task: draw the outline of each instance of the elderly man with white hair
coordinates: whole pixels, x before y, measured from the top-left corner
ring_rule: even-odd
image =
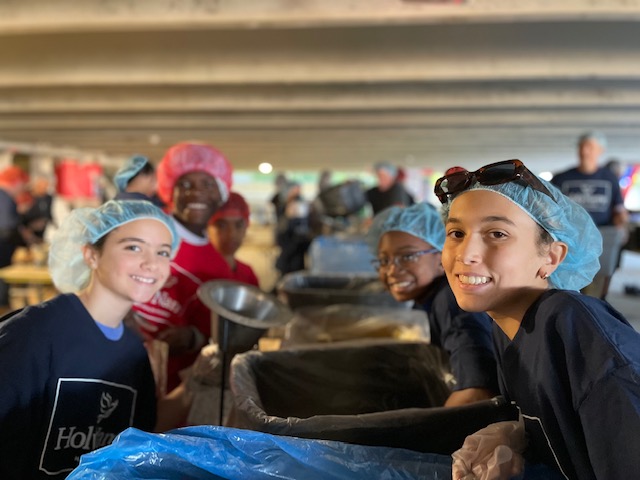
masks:
[[[627,226],[628,214],[624,206],[618,179],[611,170],[604,166],[599,166],[599,160],[607,147],[607,138],[600,132],[592,131],[585,133],[578,138],[578,145],[579,165],[554,176],[552,181],[562,192],[584,208],[591,216],[597,226],[613,225],[621,227]]]

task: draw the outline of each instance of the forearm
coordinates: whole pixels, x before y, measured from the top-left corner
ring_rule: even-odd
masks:
[[[468,388],[466,389],[453,391],[444,404],[445,407],[451,407],[465,405],[492,398],[497,394],[486,388]]]
[[[626,228],[629,222],[629,214],[627,210],[623,207],[615,210],[613,214],[612,221],[613,225]]]

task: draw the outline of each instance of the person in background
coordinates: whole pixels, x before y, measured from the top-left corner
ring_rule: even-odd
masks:
[[[130,200],[147,200],[162,208],[164,205],[157,196],[157,181],[155,168],[148,158],[140,155],[135,155],[128,160],[116,173],[114,177],[114,182],[118,191],[114,199],[119,200],[129,199]]]
[[[324,169],[326,170],[321,171],[319,176],[318,183],[318,194],[325,190],[332,186],[333,171]]]
[[[0,171],[0,268],[11,265],[13,255],[17,247],[24,244],[28,240],[23,237],[24,227],[21,223],[21,219],[18,209],[16,199],[28,190],[29,176],[20,167],[11,165]],[[9,292],[8,285],[2,280],[0,280],[0,308],[6,308],[9,304]]]
[[[556,175],[552,178],[551,183],[558,187],[563,193],[580,205],[588,212],[598,227],[609,226],[614,226],[621,230],[621,245],[627,242],[629,234],[628,226],[629,220],[629,214],[625,207],[619,183],[619,177],[608,167],[599,165],[599,161],[607,146],[607,139],[601,132],[591,131],[579,136],[578,144],[579,165]],[[596,278],[595,282],[585,287],[583,293],[601,297],[603,293],[602,280]]]
[[[618,180],[618,184],[620,184],[620,180],[624,173],[624,168],[623,164],[619,159],[615,158],[610,158],[605,164],[604,166],[611,171]],[[623,251],[625,247],[624,244],[619,250],[615,266],[615,270],[619,268],[621,264]],[[629,237],[631,232],[625,229],[624,241],[625,245],[629,239]]]
[[[374,165],[374,169],[378,182],[376,186],[369,189],[365,192],[367,200],[371,206],[374,215],[391,206],[407,206],[415,203],[413,198],[398,179],[398,168],[387,162],[381,162]]]
[[[316,196],[310,204],[309,215],[309,228],[311,237],[316,237],[323,234],[325,229],[328,225],[325,224],[326,214],[326,210],[322,198],[323,192],[327,192],[333,185],[332,181],[333,173],[331,170],[326,169],[321,171],[318,179],[317,192]]]
[[[442,255],[444,269],[459,306],[468,312],[487,312],[494,322],[493,336],[502,394],[519,407],[529,441],[523,456],[531,462],[547,464],[568,479],[580,480],[625,478],[640,470],[638,435],[640,431],[640,334],[606,302],[579,292],[598,271],[602,242],[600,234],[589,213],[551,184],[533,175],[520,160],[508,160],[485,166],[475,172],[460,172],[444,176],[436,182],[435,193],[442,203],[446,234]],[[468,478],[462,472],[453,478]]]
[[[414,301],[413,308],[425,311],[429,322],[432,344],[444,349],[449,355],[452,373],[456,383],[444,406],[458,406],[492,398],[498,393],[497,373],[491,338],[491,319],[485,313],[467,313],[459,307],[445,276],[441,261],[441,253],[445,235],[444,226],[437,210],[428,203],[420,203],[407,207],[391,207],[376,215],[366,237],[367,244],[376,259],[374,263],[381,281],[398,302]]]
[[[235,257],[236,253],[241,246],[245,238],[249,224],[250,214],[249,206],[240,193],[231,192],[227,201],[210,219],[208,229],[212,244],[222,255],[230,267],[231,273],[231,279],[259,287],[259,281],[252,268]]]
[[[49,268],[55,286],[62,293],[49,301],[14,312],[4,317],[0,325],[0,430],[0,479],[62,479],[76,466],[81,455],[111,443],[116,435],[131,426],[150,431],[157,427],[159,418],[176,414],[180,418],[186,414],[188,401],[182,404],[186,390],[183,386],[166,398],[157,399],[154,379],[146,351],[138,336],[123,325],[123,318],[134,303],[147,301],[163,284],[169,274],[171,257],[175,253],[179,239],[170,218],[151,203],[136,201],[110,201],[97,208],[77,208],[65,219],[56,233],[50,249]]]
[[[579,162],[578,166],[557,174],[552,178],[551,183],[558,187],[562,192],[585,209],[591,216],[597,226],[613,225],[626,230],[629,219],[629,215],[624,205],[619,184],[619,179],[609,168],[599,165],[599,161],[607,146],[606,136],[599,132],[586,132],[578,138],[578,148]]]
[[[623,176],[624,170],[623,164],[619,159],[615,158],[611,158],[603,165],[610,170],[619,180]]]
[[[16,199],[28,190],[29,178],[27,173],[17,166],[10,166],[0,171],[0,267],[2,267],[10,265],[12,256],[16,248],[24,241],[21,232],[23,229]]]
[[[52,210],[53,196],[50,191],[50,183],[48,179],[44,177],[37,177],[31,180],[31,191],[32,203],[22,216],[22,223],[27,231],[32,243],[43,243],[46,229],[53,220]]]
[[[48,180],[50,183],[49,191],[51,192],[51,221],[48,222],[44,234],[44,241],[48,244],[50,244],[59,226],[66,217],[71,212],[74,207],[71,199],[65,197],[57,192],[56,187],[57,177],[49,177]]]
[[[276,260],[276,268],[282,277],[288,273],[305,269],[305,256],[311,242],[311,234],[309,221],[310,207],[302,196],[300,183],[292,181],[287,184],[286,198],[283,215],[280,220],[277,229],[276,242],[281,251]]]
[[[184,142],[174,145],[167,151],[157,168],[158,194],[169,210],[181,241],[176,255],[171,264],[171,273],[165,285],[147,302],[135,302],[130,321],[136,325],[145,339],[157,339],[169,344],[169,353],[167,379],[167,387],[170,391],[180,383],[180,371],[190,366],[211,335],[211,312],[197,297],[198,287],[208,280],[232,278],[231,271],[225,259],[212,245],[207,230],[209,220],[227,200],[232,183],[232,167],[222,153],[210,145]]]
[[[274,208],[274,212],[276,217],[276,225],[284,214],[284,210],[286,202],[286,198],[289,181],[284,173],[277,173],[274,183],[275,187],[275,191],[270,201]]]

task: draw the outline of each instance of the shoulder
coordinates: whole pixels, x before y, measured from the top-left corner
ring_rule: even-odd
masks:
[[[231,278],[231,273],[230,268],[223,256],[209,243],[199,245],[190,244],[186,245],[181,244],[180,248],[177,255],[171,263],[172,269],[172,275],[180,277],[188,277],[192,280],[197,283],[215,278]]]
[[[597,298],[583,294],[577,291],[570,290],[550,289],[543,294],[538,301],[538,311],[543,310],[576,310],[595,311],[605,309],[611,306]]]
[[[609,168],[605,167],[600,167],[596,173],[593,175],[595,175],[599,178],[608,180],[612,182],[613,183],[618,183],[618,179],[616,176]]]
[[[640,374],[640,333],[633,328],[624,317],[606,302],[577,292],[560,291],[556,290],[546,293],[534,320],[544,325],[543,335],[550,340],[548,344],[550,349],[554,349],[559,354],[571,359],[571,364],[595,378],[609,372],[615,372],[622,368],[630,368]]]
[[[259,286],[259,282],[257,277],[254,271],[251,266],[236,259],[236,274],[239,279],[248,283],[255,286]]]
[[[600,301],[594,297],[587,296],[575,291],[552,289],[546,291],[534,304],[528,313],[535,313],[535,317],[542,317],[550,319],[561,318],[567,319],[572,317],[577,313],[583,314],[590,311],[593,308],[600,308],[597,303],[591,302],[594,300]]]
[[[180,265],[199,264],[206,258],[221,256],[208,241],[204,243],[196,244],[183,240],[180,244],[178,251],[172,262]]]
[[[564,170],[554,175],[551,181],[552,183],[556,184],[570,178],[574,178],[579,173],[576,167],[565,170]]]
[[[68,332],[76,326],[78,317],[77,309],[72,297],[78,298],[71,294],[63,294],[43,303],[25,308],[4,316],[0,324],[0,351],[9,355],[28,355],[37,351],[45,351],[48,345],[56,342],[61,336],[60,332]]]
[[[242,261],[241,261],[236,258],[235,260],[237,267],[238,270],[249,271],[253,271],[252,267],[246,263]]]
[[[532,309],[536,322],[544,322],[551,324],[550,328],[559,333],[565,333],[573,337],[576,331],[590,331],[594,334],[609,338],[619,331],[631,333],[633,329],[625,318],[608,303],[597,298],[574,291],[552,289],[544,293]]]
[[[12,197],[8,194],[9,193],[2,188],[0,188],[0,201],[10,203],[15,203],[15,202]]]
[[[16,323],[20,320],[20,325],[27,325],[27,322],[37,322],[40,327],[53,322],[60,322],[62,318],[66,318],[72,311],[77,309],[77,305],[80,302],[74,294],[61,294],[47,301],[10,312],[0,319],[0,324],[5,325]]]

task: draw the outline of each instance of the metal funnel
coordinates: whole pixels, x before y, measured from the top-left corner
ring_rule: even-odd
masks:
[[[218,343],[220,350],[234,354],[250,350],[256,344],[261,336],[271,327],[283,326],[290,321],[293,315],[289,307],[275,297],[266,293],[254,286],[229,280],[217,280],[206,282],[198,288],[198,298],[216,315],[212,315],[212,338]]]

